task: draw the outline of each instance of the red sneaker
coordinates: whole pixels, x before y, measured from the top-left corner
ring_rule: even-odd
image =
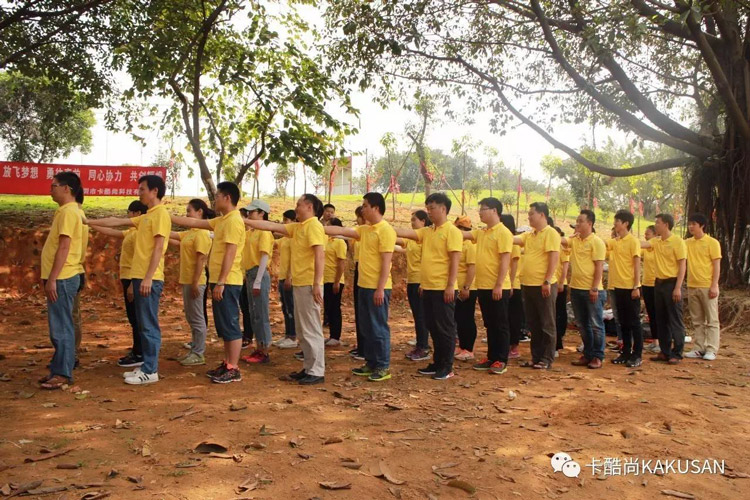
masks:
[[[260,363],[262,364],[270,362],[270,356],[261,352],[256,350],[248,356],[244,356],[240,359],[248,363]]]

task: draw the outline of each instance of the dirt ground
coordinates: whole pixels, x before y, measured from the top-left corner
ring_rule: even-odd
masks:
[[[747,485],[748,387],[750,344],[745,335],[725,334],[720,358],[714,362],[686,360],[677,368],[646,362],[641,369],[631,370],[608,363],[598,372],[571,366],[579,336],[569,331],[565,351],[549,373],[520,368],[514,361],[506,375],[494,376],[470,370],[469,365],[457,363],[457,377],[441,383],[416,375],[417,365],[402,356],[413,333],[408,311],[402,302],[392,306],[392,380],[373,384],[348,374],[354,363],[346,354],[346,346],[328,351],[326,385],[306,388],[279,381],[278,377],[299,368],[291,350],[274,350],[271,364],[242,368],[243,382],[221,386],[210,383],[203,373],[221,358],[221,342],[208,345],[209,367],[183,368],[175,360],[189,336],[178,297],[167,295],[162,302],[161,321],[164,333],[159,383],[141,387],[125,386],[115,360],[129,345],[128,327],[121,301],[90,296],[84,300],[84,350],[72,389],[47,393],[36,388],[50,355],[43,301],[35,295],[16,296],[6,293],[0,298],[0,370],[11,380],[0,383],[0,485],[44,481],[36,488],[69,489],[48,494],[45,498],[78,499],[91,492],[109,492],[111,498],[179,498],[183,499],[274,498],[395,498],[412,499],[469,497],[469,493],[448,484],[451,478],[476,489],[475,498],[603,498],[616,494],[636,499],[653,498],[665,489],[691,494],[698,498],[742,498]],[[589,466],[593,459],[724,459],[725,475],[661,475],[594,476]],[[567,452],[582,468],[579,478],[569,478],[551,468],[550,454]],[[191,451],[203,440],[223,444],[229,449],[217,458]],[[343,338],[349,345],[353,340],[353,314],[347,305]],[[280,334],[282,326],[279,304],[273,300],[273,331]],[[351,485],[351,489],[330,492],[319,485],[322,481]],[[373,475],[382,463],[392,481]],[[528,344],[522,344],[522,354],[528,357]]]

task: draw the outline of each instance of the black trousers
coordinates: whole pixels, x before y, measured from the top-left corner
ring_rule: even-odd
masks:
[[[556,350],[563,349],[563,338],[566,332],[568,322],[567,311],[568,291],[568,287],[566,284],[561,294],[558,287],[558,293],[555,304],[556,316]]]
[[[451,371],[453,366],[456,333],[455,312],[455,303],[446,304],[444,300],[444,290],[423,290],[422,295],[423,310],[428,330],[432,339],[434,350],[433,359],[437,371]]]
[[[253,338],[253,333],[251,315],[249,309],[249,299],[247,291],[247,285],[246,281],[243,281],[242,289],[240,295],[240,308],[242,313],[243,335],[243,341],[247,341],[252,342]]]
[[[620,289],[616,288],[614,291],[615,299],[615,306],[617,310],[622,333],[623,346],[622,355],[627,356],[633,355],[637,357],[641,357],[643,348],[643,334],[640,322],[640,298],[632,299],[632,289]]]
[[[659,339],[659,345],[662,353],[668,358],[677,358],[681,360],[684,346],[685,332],[682,315],[682,300],[676,303],[673,301],[672,296],[676,283],[676,277],[671,279],[661,280],[657,279],[655,286],[655,295],[656,317],[658,325]]]
[[[473,351],[477,335],[477,328],[475,318],[475,308],[478,294],[476,290],[472,290],[466,300],[456,300],[455,305],[455,311],[454,316],[456,324],[459,343],[460,348],[469,351]]]
[[[514,289],[508,304],[509,327],[510,331],[510,345],[518,345],[520,341],[522,331],[525,321],[523,305],[523,297],[520,289]]]
[[[138,356],[142,356],[142,349],[140,328],[135,310],[134,300],[133,302],[128,301],[127,290],[130,285],[131,281],[130,279],[120,279],[123,290],[123,296],[128,320],[132,330],[133,345],[131,349],[134,355]]]
[[[480,290],[478,292],[478,298],[483,320],[487,334],[488,353],[487,357],[490,362],[500,361],[507,364],[510,344],[510,333],[508,313],[508,305],[510,297],[510,290],[503,290],[501,300],[494,300],[492,297],[492,290]]]
[[[353,299],[354,305],[355,325],[356,337],[357,341],[356,345],[358,350],[362,348],[365,344],[362,339],[361,330],[359,320],[359,303],[358,299],[359,293],[358,279],[359,275],[358,270],[358,263],[355,263],[354,273],[353,280]],[[358,353],[362,354],[362,350]]]
[[[338,293],[334,293],[333,287],[333,283],[324,283],[324,310],[327,314],[329,327],[330,338],[339,340],[341,336],[342,324],[341,301],[342,293],[343,295],[344,284],[341,284]]]
[[[554,356],[556,340],[556,330],[555,305],[557,294],[557,286],[551,286],[549,297],[542,297],[541,286],[532,286],[522,285],[526,318],[528,327],[531,333],[531,346],[532,362],[537,363],[541,362],[551,366],[554,361]]]
[[[650,331],[652,339],[658,340],[659,337],[658,332],[658,323],[656,319],[655,290],[654,286],[644,286],[642,288],[643,299],[649,320]]]
[[[429,350],[429,333],[425,321],[422,300],[419,294],[420,283],[407,283],[407,296],[412,313],[415,325],[416,339],[417,343],[415,347],[426,350]]]

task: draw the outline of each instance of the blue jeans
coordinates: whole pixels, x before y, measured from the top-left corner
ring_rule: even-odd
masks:
[[[583,355],[588,359],[598,358],[604,360],[605,333],[603,315],[603,309],[606,302],[607,292],[603,290],[599,290],[596,304],[590,301],[588,290],[574,289],[570,288],[570,295],[575,317],[578,324],[584,347]]]
[[[75,338],[75,333],[72,313],[74,300],[77,295],[81,276],[77,275],[66,279],[55,281],[58,297],[57,301],[53,303],[47,300],[48,320],[50,338],[55,350],[50,366],[50,376],[58,375],[65,377],[72,381],[76,353]]]
[[[416,347],[425,350],[429,350],[429,339],[430,335],[426,325],[423,309],[423,305],[422,298],[419,294],[420,283],[407,283],[407,294],[408,300],[412,313],[414,321],[416,334]]]
[[[373,370],[388,369],[390,364],[390,330],[388,322],[388,315],[391,290],[385,290],[383,305],[375,306],[373,299],[376,289],[359,288],[358,296],[359,312],[359,320],[362,340],[365,346],[358,345],[358,349],[365,348],[359,351],[364,357],[368,366]]]
[[[294,318],[294,310],[293,289],[286,290],[284,286],[286,280],[279,280],[278,284],[278,288],[285,327],[285,335],[287,338],[296,339],[296,334]]]
[[[212,307],[217,335],[225,341],[230,341],[242,339],[243,333],[240,327],[239,317],[240,303],[240,297],[242,289],[242,285],[225,285],[221,302],[217,301],[212,298]],[[209,285],[212,293],[215,285],[215,284]]]
[[[136,313],[141,330],[141,340],[144,364],[141,367],[142,372],[148,374],[158,373],[158,361],[161,342],[161,332],[158,318],[160,297],[163,290],[164,281],[152,280],[151,293],[146,298],[140,294],[140,286],[143,279],[132,279],[132,284],[134,292],[134,300]]]
[[[248,270],[246,276],[246,285],[248,296],[249,308],[252,324],[252,328],[255,335],[258,346],[262,348],[266,348],[271,344],[272,338],[269,313],[270,277],[267,269],[261,279],[260,286],[260,295],[256,296],[253,293],[253,286],[255,282],[259,268],[257,266]]]

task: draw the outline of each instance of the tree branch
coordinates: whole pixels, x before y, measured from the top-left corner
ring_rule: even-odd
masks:
[[[694,40],[690,30],[685,28],[683,24],[665,17],[657,10],[647,4],[645,0],[630,0],[631,4],[641,16],[649,20],[663,32],[685,39]],[[708,35],[706,38],[708,43],[713,47],[721,47],[722,43],[717,37]]]

